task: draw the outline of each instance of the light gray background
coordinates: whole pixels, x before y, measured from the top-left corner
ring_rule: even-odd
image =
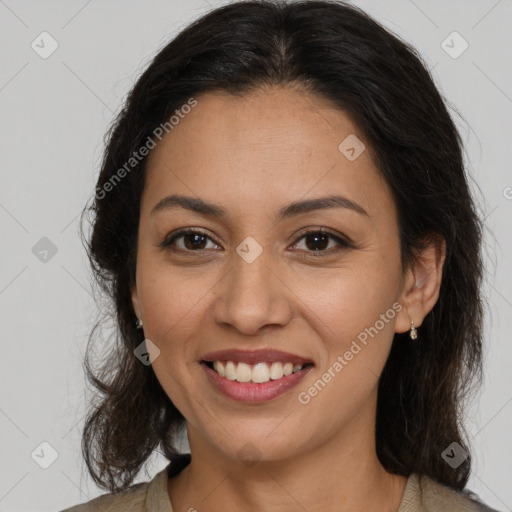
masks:
[[[0,300],[2,343],[0,401],[0,511],[55,511],[103,494],[87,476],[79,448],[87,397],[82,368],[83,354],[96,309],[90,293],[88,265],[78,234],[78,215],[93,191],[100,162],[104,132],[135,80],[157,50],[190,21],[217,4],[214,0],[102,1],[30,1],[0,0],[0,131],[1,157],[0,218],[2,246],[0,265]],[[427,61],[444,96],[457,107],[465,119],[454,117],[466,144],[469,169],[481,192],[475,189],[487,227],[487,267],[485,293],[489,303],[485,335],[486,373],[484,385],[469,411],[468,427],[476,460],[469,487],[497,510],[512,510],[511,461],[512,390],[510,374],[511,353],[512,277],[510,265],[512,249],[511,96],[511,38],[512,5],[510,0],[392,1],[362,0],[356,3],[418,48]],[[41,58],[30,46],[44,30],[50,33],[60,46],[48,59]],[[463,54],[454,59],[441,47],[444,40],[455,30],[470,44]],[[50,444],[59,456],[48,469],[42,469],[30,456],[44,441]],[[43,263],[31,250],[42,237],[48,237],[58,250]],[[139,481],[149,479],[167,463],[156,453],[146,475],[141,474]],[[52,451],[43,445],[44,460]],[[448,43],[458,50],[462,42]]]

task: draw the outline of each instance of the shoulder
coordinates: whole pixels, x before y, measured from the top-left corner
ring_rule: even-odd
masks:
[[[400,508],[399,512],[432,512],[442,512],[448,510],[452,512],[498,512],[488,507],[480,501],[477,496],[468,490],[458,491],[448,487],[424,475],[412,474],[409,479],[404,496],[404,508]]]
[[[133,485],[127,489],[120,492],[104,494],[93,499],[85,503],[79,504],[59,512],[155,512],[172,512],[172,508],[170,504],[167,492],[167,482],[171,467],[170,463],[163,469],[155,475],[153,479],[147,482],[141,482]],[[176,470],[176,465],[172,468]]]
[[[60,512],[114,512],[120,511],[133,512],[143,512],[145,505],[149,482],[136,484],[124,491],[117,493],[112,493],[104,494],[84,503],[76,505],[61,511]]]
[[[152,480],[135,484],[123,491],[115,493],[104,494],[85,503],[76,505],[58,512],[172,512],[172,508],[167,491],[168,478],[177,474],[191,461],[191,454],[178,454],[169,464],[156,474]]]

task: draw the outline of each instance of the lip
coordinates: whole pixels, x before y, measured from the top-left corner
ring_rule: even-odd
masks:
[[[302,364],[313,363],[313,361],[294,354],[273,349],[263,349],[251,351],[250,350],[230,349],[225,350],[221,350],[205,354],[200,360],[209,362],[218,361],[226,361],[243,362],[249,364],[255,364],[259,362],[277,362],[297,364]]]
[[[202,361],[200,365],[209,380],[215,388],[229,398],[242,403],[250,404],[254,404],[266,402],[276,399],[294,387],[313,369],[314,365],[308,366],[297,372],[276,380],[271,380],[265,383],[242,382],[233,381],[221,376]],[[263,359],[258,359],[257,363]],[[280,353],[281,357],[284,354]],[[286,362],[293,362],[288,360]]]

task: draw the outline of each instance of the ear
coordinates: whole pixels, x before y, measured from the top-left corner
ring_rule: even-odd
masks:
[[[141,319],[142,314],[141,313],[141,308],[136,283],[134,283],[132,287],[132,291],[131,295],[132,301],[132,305],[137,318]]]
[[[400,296],[399,301],[403,307],[398,316],[395,325],[395,332],[400,333],[410,330],[412,319],[415,327],[419,327],[427,314],[431,311],[438,299],[442,278],[442,272],[446,254],[446,240],[439,235],[429,237],[424,249],[415,253],[414,259],[404,273],[403,285]]]

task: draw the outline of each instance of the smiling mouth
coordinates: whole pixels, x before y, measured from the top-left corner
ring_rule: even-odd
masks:
[[[220,376],[228,380],[246,383],[265,383],[271,381],[278,380],[288,376],[302,371],[314,365],[310,362],[302,364],[294,364],[290,362],[281,362],[277,361],[269,362],[264,361],[253,364],[233,361],[207,361],[203,360],[200,364],[204,364],[214,371]]]

